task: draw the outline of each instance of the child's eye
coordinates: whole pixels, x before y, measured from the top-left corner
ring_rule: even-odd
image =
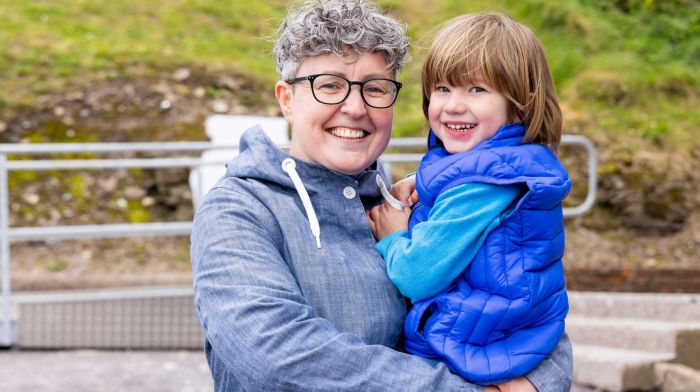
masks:
[[[478,86],[474,86],[469,89],[469,92],[473,93],[477,93],[486,92],[486,89],[483,88]]]
[[[450,92],[449,88],[445,86],[436,86],[435,89],[436,93],[437,92],[447,93]]]

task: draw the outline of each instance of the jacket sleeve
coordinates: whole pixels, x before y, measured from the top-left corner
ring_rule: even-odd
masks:
[[[495,185],[483,183],[465,183],[448,190],[438,197],[427,221],[416,224],[410,237],[406,231],[395,232],[380,241],[376,246],[377,251],[383,256],[386,262],[388,276],[405,297],[409,297],[413,303],[436,295],[446,289],[454,279],[462,273],[483,243],[489,232],[500,224],[500,218],[521,192],[518,185]]]
[[[361,391],[481,391],[481,387],[467,383],[440,364],[434,367],[421,359],[380,345],[367,345],[357,336],[337,330],[330,321],[316,316],[314,310],[306,301],[282,255],[284,251],[271,238],[280,233],[274,217],[250,197],[227,188],[215,188],[209,194],[195,217],[191,239],[191,249],[196,309],[209,344],[218,361],[222,361],[229,375],[214,376],[216,385],[223,383],[222,379],[233,376],[248,390]]]
[[[558,344],[550,355],[536,368],[525,376],[536,388],[540,392],[566,392],[570,391],[573,380],[573,362],[572,345],[566,333],[564,333]]]

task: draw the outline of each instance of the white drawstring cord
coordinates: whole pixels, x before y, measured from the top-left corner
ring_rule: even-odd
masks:
[[[311,203],[310,198],[298,174],[295,169],[296,165],[295,161],[290,158],[285,158],[282,163],[282,169],[289,175],[302,202],[309,222],[312,234],[316,240],[317,248],[321,249],[320,236],[320,226],[314,209]]]
[[[399,211],[403,211],[403,203],[398,200],[391,195],[387,189],[386,185],[383,180],[381,176],[377,173],[376,180],[377,186],[378,186],[382,195],[387,202],[394,208]]]

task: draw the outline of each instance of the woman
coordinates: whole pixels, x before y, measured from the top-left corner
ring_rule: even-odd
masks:
[[[280,28],[275,50],[281,80],[275,85],[275,94],[292,132],[290,151],[280,151],[258,127],[247,131],[240,140],[240,155],[228,164],[227,174],[207,196],[195,217],[191,242],[196,307],[206,335],[205,350],[217,391],[261,391],[265,390],[308,391],[477,391],[482,389],[450,373],[444,365],[431,366],[422,359],[396,351],[406,312],[404,300],[386,276],[384,261],[374,250],[375,243],[364,214],[382,200],[375,177],[382,172],[376,161],[389,142],[393,117],[392,107],[401,86],[395,79],[409,46],[401,24],[381,14],[375,6],[359,1],[332,0],[308,5],[291,12]],[[525,378],[501,387],[505,389],[521,385],[532,390],[568,390],[571,380],[571,348],[566,336],[548,359]]]

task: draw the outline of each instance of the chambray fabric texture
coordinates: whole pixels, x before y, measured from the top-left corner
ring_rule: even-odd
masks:
[[[229,162],[227,174],[209,193],[196,213],[191,238],[191,246],[196,310],[205,333],[205,351],[217,391],[479,391],[483,388],[465,382],[441,364],[434,367],[419,358],[395,350],[400,339],[406,310],[404,299],[386,276],[385,265],[380,255],[374,250],[375,242],[365,218],[364,211],[382,200],[375,181],[378,170],[370,169],[355,177],[333,172],[315,164],[296,160],[296,169],[308,192],[321,227],[321,249],[317,249],[303,205],[290,179],[281,167],[282,161],[290,156],[277,148],[258,126],[243,134],[240,146],[241,154]],[[572,359],[570,341],[564,337],[551,357],[528,376],[540,391],[565,391],[570,387]]]

